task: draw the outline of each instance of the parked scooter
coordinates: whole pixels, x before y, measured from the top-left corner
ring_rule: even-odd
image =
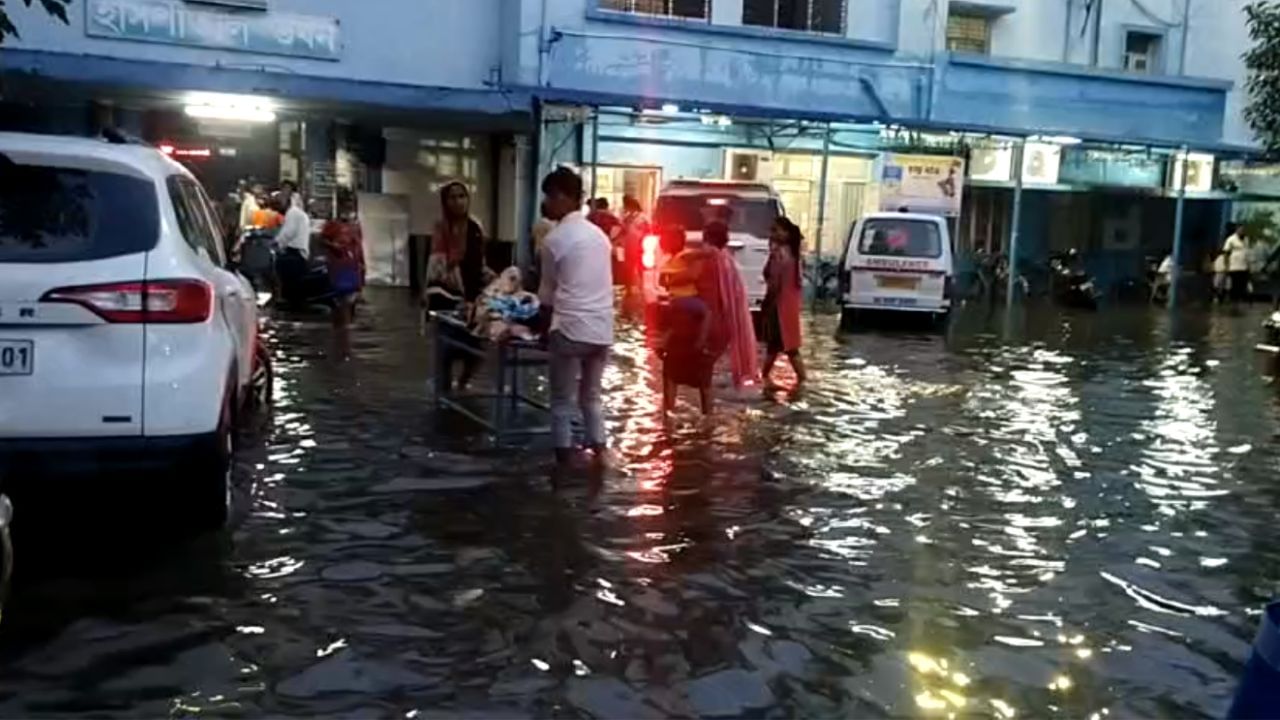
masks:
[[[1055,301],[1067,307],[1091,310],[1096,310],[1100,296],[1094,280],[1085,270],[1079,253],[1073,249],[1065,253],[1052,255],[1049,262],[1052,273],[1053,293]]]

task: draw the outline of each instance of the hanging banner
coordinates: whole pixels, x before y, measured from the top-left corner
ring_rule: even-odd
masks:
[[[946,156],[885,154],[882,174],[881,197],[881,209],[894,212],[903,208],[910,212],[950,215],[956,215],[960,213],[966,162],[961,158]]]
[[[244,52],[293,56],[333,61],[340,61],[342,46],[338,19],[330,17],[278,13],[228,12],[172,0],[85,0],[86,35],[101,38],[159,43]]]

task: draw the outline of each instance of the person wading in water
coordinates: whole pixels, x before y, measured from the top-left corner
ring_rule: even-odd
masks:
[[[764,270],[767,289],[762,311],[762,334],[768,350],[763,370],[764,383],[770,383],[770,375],[779,356],[785,354],[789,359],[797,380],[795,391],[802,387],[807,378],[807,371],[800,353],[802,339],[800,322],[802,286],[800,260],[803,237],[798,226],[785,217],[779,217],[774,221],[770,238],[770,257]]]

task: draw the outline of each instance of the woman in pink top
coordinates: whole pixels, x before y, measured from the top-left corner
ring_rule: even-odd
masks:
[[[768,349],[763,371],[766,384],[779,355],[787,354],[797,378],[797,388],[805,383],[808,374],[800,354],[802,340],[800,316],[802,300],[802,285],[800,259],[803,237],[798,227],[786,217],[778,217],[773,224],[770,240],[770,257],[764,271],[767,289],[762,311],[763,335]]]

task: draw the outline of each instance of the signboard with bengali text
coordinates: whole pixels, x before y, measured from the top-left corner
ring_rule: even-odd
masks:
[[[885,154],[882,175],[881,208],[890,211],[905,207],[909,212],[932,213],[947,215],[958,215],[960,211],[965,173],[965,162],[962,158],[947,156]]]
[[[91,37],[169,44],[243,52],[291,56],[336,61],[341,57],[340,25],[336,18],[275,13],[226,11],[189,5],[178,0],[86,0],[86,34]]]

